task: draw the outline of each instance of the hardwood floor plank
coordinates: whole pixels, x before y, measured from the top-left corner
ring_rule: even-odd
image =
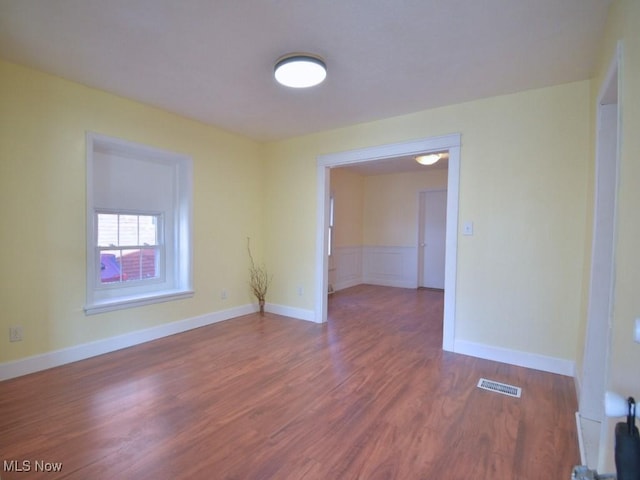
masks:
[[[0,462],[31,461],[63,462],[62,472],[0,472],[2,480],[30,478],[63,479],[165,478],[210,479],[515,479],[568,478],[573,465],[579,463],[574,417],[576,402],[572,379],[441,351],[443,292],[428,290],[413,290],[363,285],[333,294],[329,302],[330,320],[323,326],[270,314],[246,316],[76,363],[0,383]],[[475,388],[480,376],[523,387],[522,397],[517,399]]]

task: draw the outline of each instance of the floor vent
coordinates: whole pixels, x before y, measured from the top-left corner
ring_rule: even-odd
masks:
[[[478,383],[477,387],[483,389],[499,393],[517,398],[521,398],[521,388],[498,382],[481,378]]]

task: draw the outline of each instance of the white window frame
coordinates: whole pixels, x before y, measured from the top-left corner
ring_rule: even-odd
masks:
[[[86,303],[84,309],[87,314],[96,314],[121,309],[186,298],[193,296],[192,279],[192,159],[187,156],[90,132],[86,135],[87,145],[87,248]],[[103,284],[100,279],[100,251],[97,240],[97,214],[103,212],[126,214],[153,214],[162,216],[162,231],[159,236],[163,246],[163,266],[161,278],[145,281],[119,282],[115,284]],[[173,188],[172,197],[166,203],[170,204],[169,211],[151,211],[138,208],[134,205],[126,205],[122,208],[96,204],[94,171],[98,158],[103,158],[105,153],[133,159],[139,162],[149,162],[162,165],[171,172]],[[103,156],[96,155],[97,151]]]

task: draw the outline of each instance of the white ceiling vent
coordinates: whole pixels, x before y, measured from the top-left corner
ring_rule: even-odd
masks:
[[[479,388],[499,393],[513,397],[517,398],[521,398],[521,388],[506,384],[482,378],[478,381],[477,387]]]

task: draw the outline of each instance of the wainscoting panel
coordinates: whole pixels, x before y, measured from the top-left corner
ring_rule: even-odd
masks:
[[[365,246],[363,249],[363,283],[369,284],[408,288],[417,288],[417,277],[418,273],[417,258],[417,247],[375,246]]]
[[[335,291],[351,287],[362,283],[362,246],[351,246],[349,247],[335,247],[333,257],[330,261],[330,268],[334,274],[331,279]]]
[[[330,272],[330,280],[335,291],[340,290],[364,283],[368,284],[406,288],[417,288],[417,278],[418,272],[417,247],[378,246],[351,246],[349,247],[336,247],[329,264]]]

